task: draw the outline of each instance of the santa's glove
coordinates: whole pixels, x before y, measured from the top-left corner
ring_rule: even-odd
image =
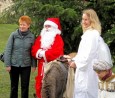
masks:
[[[45,55],[45,51],[41,50],[43,51],[39,51],[41,52],[37,55],[41,58]]]
[[[36,58],[39,59],[41,59],[43,56],[45,52],[44,50],[40,49],[39,49],[36,54]]]

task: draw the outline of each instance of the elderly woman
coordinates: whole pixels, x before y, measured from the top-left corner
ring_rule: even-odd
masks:
[[[19,78],[20,76],[21,84],[21,98],[28,98],[29,88],[30,75],[31,71],[31,66],[33,71],[34,71],[37,65],[36,61],[31,55],[31,47],[34,42],[35,38],[33,33],[32,35],[32,33],[29,28],[30,28],[31,22],[31,18],[28,16],[21,16],[19,19],[19,29],[15,30],[17,31],[12,32],[9,38],[8,39],[8,40],[5,51],[4,60],[6,68],[7,72],[8,71],[10,75],[11,87],[10,98],[18,98],[18,88]]]
[[[96,72],[97,72],[99,79],[99,89],[98,98],[115,98],[115,75],[112,71],[111,68],[112,66],[108,64],[103,64],[99,63],[101,64],[95,64],[93,67]]]

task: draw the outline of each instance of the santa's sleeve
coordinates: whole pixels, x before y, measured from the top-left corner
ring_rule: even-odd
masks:
[[[38,36],[35,41],[31,49],[31,53],[34,58],[38,58],[37,55],[38,51],[42,50],[40,49],[41,43],[40,41],[41,37],[42,36]]]
[[[56,35],[56,37],[54,43],[51,47],[51,49],[49,49],[46,51],[45,52],[45,57],[43,58],[45,58],[47,62],[49,62],[55,59],[64,54],[64,43],[62,37],[60,35]]]

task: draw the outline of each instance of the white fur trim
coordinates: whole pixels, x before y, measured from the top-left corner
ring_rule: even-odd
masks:
[[[39,56],[39,54],[42,50],[43,49],[39,49],[36,54],[36,58],[40,59]]]
[[[58,25],[51,21],[47,20],[46,22],[45,20],[44,27],[46,25],[50,25],[58,29]]]
[[[60,36],[61,32],[58,28],[57,30],[57,34],[59,34]]]

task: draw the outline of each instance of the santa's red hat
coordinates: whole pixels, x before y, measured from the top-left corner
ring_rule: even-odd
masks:
[[[44,23],[44,27],[46,25],[50,25],[56,28],[61,31],[61,27],[59,18],[47,18],[47,19]]]

